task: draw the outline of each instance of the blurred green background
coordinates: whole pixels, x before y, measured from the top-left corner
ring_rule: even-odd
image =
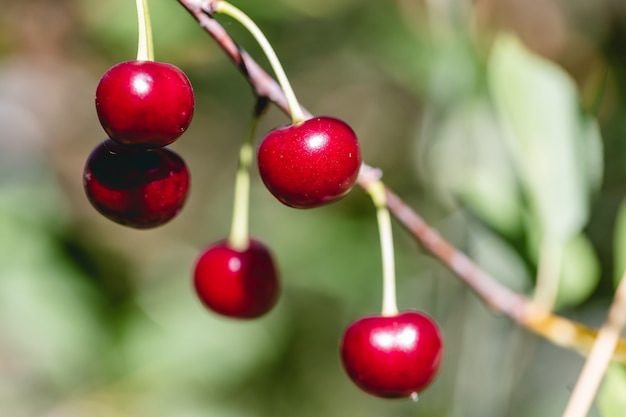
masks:
[[[283,292],[278,307],[261,320],[241,322],[218,317],[202,309],[191,288],[191,269],[200,249],[228,233],[237,153],[254,100],[244,79],[176,0],[150,1],[157,59],[174,63],[188,73],[197,94],[196,114],[188,133],[172,147],[187,160],[193,179],[187,208],[172,222],[156,230],[138,231],[116,225],[96,213],[82,193],[82,168],[88,154],[104,137],[92,103],[97,82],[109,66],[136,56],[136,14],[132,0],[0,0],[0,417],[236,417],[321,416],[539,417],[561,415],[584,359],[577,354],[557,348],[488,311],[474,296],[398,227],[395,233],[400,308],[422,310],[439,320],[447,345],[440,376],[417,402],[380,400],[362,393],[344,375],[338,359],[338,343],[345,327],[354,319],[379,311],[381,286],[378,234],[372,205],[360,188],[335,205],[311,211],[292,210],[277,203],[253,174],[251,231],[273,249],[282,274]],[[538,266],[557,265],[558,293],[546,296],[562,314],[593,326],[601,325],[626,259],[626,209],[620,207],[626,191],[626,8],[620,0],[587,1],[493,0],[358,1],[354,0],[234,1],[264,29],[283,62],[301,102],[314,113],[338,116],[351,124],[359,136],[365,161],[384,170],[385,181],[448,238],[509,287],[532,295]],[[591,416],[626,416],[626,372],[614,365]],[[265,66],[250,36],[228,18],[218,18],[238,41]],[[258,136],[289,120],[273,108],[261,124]]]

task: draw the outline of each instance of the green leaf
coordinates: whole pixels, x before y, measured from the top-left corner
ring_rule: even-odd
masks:
[[[506,234],[512,234],[521,229],[524,208],[518,180],[506,148],[503,144],[497,118],[489,104],[484,100],[473,100],[460,103],[450,110],[436,130],[427,132],[425,136],[433,139],[427,142],[425,163],[428,171],[432,176],[431,180],[439,189],[454,193],[478,216],[492,227]]]
[[[617,286],[626,268],[626,198],[621,203],[618,212],[616,222],[614,238],[614,285]]]
[[[609,368],[605,376],[603,384],[598,395],[597,401],[602,417],[624,417],[626,408],[626,369],[623,365],[613,364]]]
[[[190,383],[201,383],[208,394],[236,385],[249,376],[256,368],[274,360],[281,351],[280,346],[283,342],[284,330],[288,328],[284,309],[279,305],[261,319],[248,321],[238,321],[224,318],[205,309],[190,288],[188,279],[189,267],[196,255],[195,251],[180,258],[187,258],[178,265],[160,266],[149,270],[150,284],[139,289],[138,305],[144,314],[136,314],[129,320],[123,350],[131,369],[139,377],[137,381],[142,388],[153,392],[166,393],[185,389]]]
[[[598,185],[602,170],[600,137],[596,125],[580,114],[577,90],[574,81],[558,66],[526,49],[518,39],[510,35],[502,35],[496,40],[489,62],[489,78],[492,95],[506,133],[505,137],[531,205],[534,214],[538,220],[543,236],[547,235],[553,240],[565,240],[580,231],[588,220],[590,192]]]
[[[557,308],[561,308],[567,306],[574,306],[579,304],[587,299],[595,289],[599,283],[601,271],[599,261],[593,247],[585,235],[581,234],[573,238],[565,246],[561,266],[561,273],[556,304]]]
[[[526,292],[530,289],[531,279],[523,260],[515,250],[507,243],[488,229],[478,224],[472,224],[468,252],[475,262],[498,279],[509,288],[522,293]]]
[[[90,366],[96,366],[96,359],[107,339],[98,321],[95,309],[98,297],[86,282],[85,278],[60,251],[52,229],[59,226],[65,214],[57,204],[60,198],[52,182],[41,179],[41,185],[0,186],[0,278],[0,344],[6,343],[14,348],[17,356],[16,363],[26,364],[34,379],[44,377],[63,387],[72,387]],[[17,387],[16,391],[28,395],[28,388],[18,382],[11,381]],[[6,383],[0,374],[0,384]]]

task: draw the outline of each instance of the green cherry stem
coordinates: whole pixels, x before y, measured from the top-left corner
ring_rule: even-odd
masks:
[[[257,125],[260,117],[263,113],[267,106],[268,101],[264,98],[259,98],[256,103],[255,110],[249,124],[246,136],[240,148],[239,157],[239,162],[235,179],[233,215],[230,233],[228,239],[228,243],[231,248],[242,251],[248,248],[249,242],[249,206],[250,184],[250,168],[253,157],[253,140]]]
[[[391,217],[386,204],[386,195],[384,183],[380,180],[375,180],[367,184],[366,190],[371,197],[376,208],[380,239],[383,271],[383,294],[381,315],[386,316],[393,316],[398,314],[397,302],[396,299],[394,249],[392,231]]]
[[[138,37],[137,60],[140,61],[154,61],[154,53],[152,33],[150,18],[148,7],[148,0],[136,0],[136,4],[138,21]]]
[[[298,101],[287,76],[272,46],[258,26],[254,22],[254,21],[243,12],[231,4],[225,1],[217,1],[214,8],[215,12],[227,15],[238,21],[250,32],[264,52],[270,64],[285,95],[290,111],[293,124],[299,123],[307,119]]]

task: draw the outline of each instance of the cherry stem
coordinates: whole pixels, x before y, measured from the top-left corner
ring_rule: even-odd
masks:
[[[293,125],[306,120],[306,118],[297,99],[292,87],[276,54],[270,43],[260,29],[254,22],[254,21],[243,12],[231,4],[225,1],[216,1],[214,9],[215,12],[227,15],[238,21],[250,32],[264,52],[286,97],[289,107]]]
[[[137,60],[140,61],[154,61],[154,53],[152,32],[147,0],[136,0],[137,13],[138,19],[138,37]]]
[[[267,106],[267,99],[260,97],[257,101],[254,112],[250,121],[246,135],[239,152],[239,161],[235,180],[233,214],[228,243],[231,248],[241,251],[247,249],[249,242],[249,206],[250,184],[250,168],[253,157],[253,139],[259,119]]]
[[[397,302],[396,299],[394,249],[392,231],[391,217],[387,207],[385,187],[381,180],[376,180],[371,182],[367,185],[366,190],[371,197],[376,208],[381,247],[383,274],[383,293],[381,314],[384,316],[393,316],[398,314]]]

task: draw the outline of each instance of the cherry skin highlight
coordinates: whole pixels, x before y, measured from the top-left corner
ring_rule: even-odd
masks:
[[[122,62],[110,68],[102,77],[97,87],[95,102],[99,120],[109,137],[123,145],[147,148],[163,147],[173,142],[189,127],[194,111],[194,96],[191,84],[184,72],[174,65],[160,62],[135,60]]]
[[[141,229],[150,228],[162,225],[177,215],[184,205],[189,189],[190,177],[186,164],[180,156],[166,148],[147,150],[141,150],[124,147],[108,139],[96,147],[87,159],[83,175],[83,184],[87,197],[96,210],[109,219],[120,224]]]
[[[248,247],[244,250],[237,250],[229,246],[227,241],[220,241],[207,248],[197,260],[194,273],[194,287],[199,298],[206,307],[215,312],[228,317],[246,319],[259,317],[270,311],[277,301],[280,290],[279,277],[272,255],[267,247],[257,240],[250,239]]]
[[[356,134],[344,121],[330,117],[316,117],[297,124],[281,127],[270,132],[260,143],[257,155],[258,166],[261,178],[268,189],[282,203],[295,208],[312,208],[334,202],[345,196],[355,184],[361,164],[361,154]]]
[[[443,351],[443,343],[437,324],[428,316],[418,312],[404,312],[394,316],[375,316],[363,318],[351,324],[345,332],[340,348],[343,367],[353,382],[364,391],[375,396],[386,398],[399,398],[415,396],[430,384],[436,375],[440,365]]]

